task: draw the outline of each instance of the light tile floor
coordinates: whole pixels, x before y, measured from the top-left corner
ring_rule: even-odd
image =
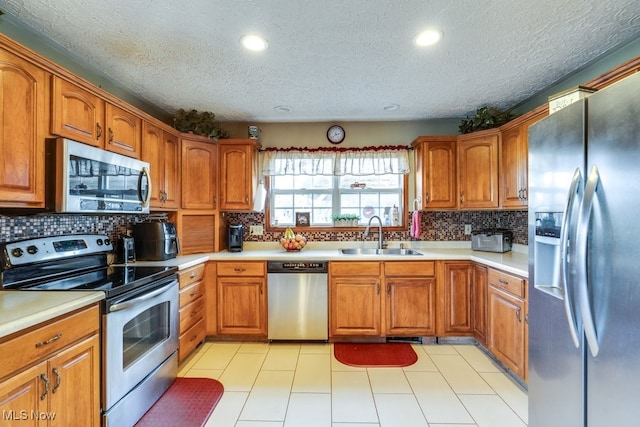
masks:
[[[223,384],[225,390],[206,427],[374,427],[420,426],[441,427],[513,427],[526,426],[528,416],[526,391],[510,377],[481,350],[473,345],[412,344],[419,358],[414,365],[404,368],[354,368],[340,363],[333,358],[333,344],[318,344],[206,342],[180,366],[179,376],[215,378]]]

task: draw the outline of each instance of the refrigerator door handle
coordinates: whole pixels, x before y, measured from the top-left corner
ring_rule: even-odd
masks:
[[[584,201],[582,205],[578,219],[576,256],[578,261],[577,276],[577,281],[579,288],[579,304],[584,326],[584,331],[590,351],[593,357],[596,357],[599,352],[599,345],[591,303],[589,296],[588,271],[588,265],[587,261],[588,253],[588,240],[589,226],[597,190],[600,183],[600,176],[597,168],[594,164],[590,171],[585,185],[584,196]]]
[[[568,271],[570,261],[575,259],[568,251],[575,252],[575,244],[570,244],[569,238],[572,234],[570,228],[574,227],[573,213],[581,195],[581,185],[583,181],[582,174],[580,168],[576,168],[572,180],[563,217],[563,221],[561,231],[561,277],[564,294],[564,304],[571,337],[576,348],[580,348],[580,340],[575,312],[573,294],[574,284],[570,282]]]

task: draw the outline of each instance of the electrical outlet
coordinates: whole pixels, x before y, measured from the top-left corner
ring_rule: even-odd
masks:
[[[253,225],[251,226],[250,227],[250,235],[255,236],[262,236],[264,232],[263,230],[263,226],[261,225]]]
[[[471,224],[465,224],[464,227],[464,233],[465,235],[469,235],[471,234],[472,230]]]

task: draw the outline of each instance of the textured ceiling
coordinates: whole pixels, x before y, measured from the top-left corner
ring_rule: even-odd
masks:
[[[70,53],[83,64],[99,71],[134,95],[172,114],[178,108],[213,111],[219,120],[273,122],[351,120],[408,120],[463,117],[483,105],[511,108],[579,68],[640,35],[640,2],[636,0],[395,0],[246,0],[0,0],[0,9]],[[412,39],[423,28],[436,26],[445,33],[439,45],[420,49],[412,46]],[[238,41],[245,33],[262,34],[268,41],[269,49],[260,53],[244,51]],[[393,103],[400,105],[396,111],[384,111],[383,106]],[[273,110],[279,104],[291,107],[290,113]]]

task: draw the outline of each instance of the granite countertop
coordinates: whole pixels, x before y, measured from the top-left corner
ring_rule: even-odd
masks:
[[[19,331],[68,313],[104,299],[104,292],[96,291],[29,291],[8,290],[0,292],[0,339]]]
[[[444,260],[468,260],[477,262],[528,278],[528,261],[527,246],[521,245],[515,245],[512,251],[504,253],[496,253],[476,251],[471,250],[470,242],[405,242],[405,248],[410,248],[419,251],[422,255],[401,256],[393,255],[344,255],[339,250],[343,248],[376,248],[376,242],[309,242],[305,248],[298,252],[287,252],[276,243],[245,243],[243,252],[232,252],[224,251],[218,252],[179,256],[173,259],[162,261],[136,261],[134,265],[160,265],[175,266],[182,270],[207,261],[264,261],[277,260],[300,261],[395,261]],[[400,242],[390,242],[389,247],[399,247]]]

